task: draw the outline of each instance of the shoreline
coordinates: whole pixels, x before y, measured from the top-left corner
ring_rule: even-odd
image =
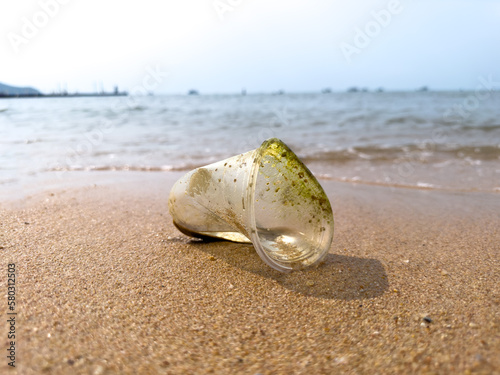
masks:
[[[69,171],[45,173],[40,177],[30,177],[22,181],[7,182],[0,185],[0,203],[8,206],[15,205],[22,206],[26,198],[38,195],[50,190],[54,191],[80,188],[97,184],[111,185],[120,182],[129,182],[136,183],[141,180],[157,181],[163,179],[171,181],[178,179],[192,169],[166,170],[160,168],[156,170],[141,171],[129,170],[107,170]],[[323,173],[314,173],[319,182],[323,185],[332,183],[339,187],[348,187],[368,188],[395,190],[422,191],[435,192],[441,194],[461,194],[482,195],[496,199],[500,191],[500,186],[492,190],[479,188],[473,189],[464,189],[451,187],[431,186],[424,184],[383,183],[378,181],[362,180],[356,178],[336,177]]]
[[[2,270],[15,261],[19,277],[18,374],[119,373],[353,373],[499,373],[500,285],[500,205],[497,194],[450,192],[394,188],[320,180],[333,206],[335,222],[334,241],[329,255],[319,267],[284,275],[266,266],[251,246],[227,242],[205,242],[192,239],[175,230],[166,204],[171,185],[185,172],[132,173],[69,174],[65,182],[47,182],[29,187],[17,201],[0,201],[0,247],[9,256],[2,258]],[[6,325],[1,325],[0,337],[6,337]],[[7,371],[3,360],[0,371]]]

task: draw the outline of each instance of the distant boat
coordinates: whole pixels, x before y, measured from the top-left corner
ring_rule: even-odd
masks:
[[[359,89],[356,87],[352,87],[348,89],[347,92],[351,93],[358,92],[359,92]]]
[[[333,92],[332,91],[330,88],[326,88],[322,90],[323,95],[324,94],[328,94]]]
[[[429,90],[430,89],[426,86],[423,86],[418,89],[416,90],[419,92],[428,92]]]
[[[192,89],[188,91],[188,95],[199,95],[199,92],[196,90]]]

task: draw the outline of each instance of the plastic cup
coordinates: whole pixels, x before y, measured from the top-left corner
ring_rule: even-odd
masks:
[[[218,238],[237,242],[252,243],[262,260],[278,271],[285,272],[310,266],[319,263],[329,251],[333,236],[334,221],[331,206],[327,196],[318,181],[309,170],[289,148],[279,139],[273,138],[263,142],[259,148],[191,171],[175,183],[170,193],[169,208],[175,226],[182,232],[190,236],[202,238]]]

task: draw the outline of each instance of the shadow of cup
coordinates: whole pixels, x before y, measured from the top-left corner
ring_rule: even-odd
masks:
[[[195,248],[212,256],[217,260],[221,260],[230,265],[255,274],[274,280],[288,290],[307,296],[311,296],[326,299],[351,300],[358,300],[374,298],[383,294],[388,288],[388,278],[382,263],[375,259],[371,259],[333,254],[329,253],[318,266],[289,273],[281,273],[267,266],[256,253],[252,245],[240,244],[223,241],[195,241],[189,241]]]

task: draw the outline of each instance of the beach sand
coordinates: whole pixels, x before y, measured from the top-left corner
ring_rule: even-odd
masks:
[[[226,242],[203,242],[189,238],[176,230],[167,209],[168,192],[180,173],[67,173],[63,182],[33,187],[22,200],[0,202],[0,236],[2,287],[0,338],[2,345],[0,373],[37,374],[364,374],[500,374],[500,195],[394,188],[321,181],[331,201],[335,218],[335,234],[332,248],[322,266],[288,274],[278,273],[261,261],[252,246]],[[17,275],[16,370],[7,367],[7,263],[15,263]]]

